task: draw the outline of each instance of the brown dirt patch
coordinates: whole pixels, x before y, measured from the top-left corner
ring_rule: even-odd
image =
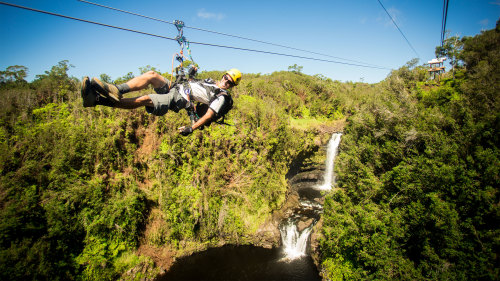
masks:
[[[136,156],[139,161],[144,161],[150,158],[152,154],[157,151],[160,145],[161,141],[159,137],[155,132],[155,126],[151,125],[146,128],[141,126],[136,132],[137,139],[143,140],[136,151]]]
[[[341,132],[343,131],[345,126],[346,126],[346,118],[342,118],[344,119],[332,121],[319,125],[318,130],[321,133],[326,133],[331,134],[337,132]]]
[[[137,250],[137,254],[149,257],[154,261],[156,265],[160,267],[166,271],[170,268],[174,261],[174,253],[166,246],[162,247],[158,247],[149,245],[141,245]]]

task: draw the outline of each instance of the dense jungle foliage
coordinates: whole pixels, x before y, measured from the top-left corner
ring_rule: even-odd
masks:
[[[68,76],[70,63],[63,60],[30,83],[25,81],[28,68],[13,65],[0,73],[0,280],[105,280],[152,277],[159,272],[150,255],[142,254],[140,247],[148,246],[160,255],[164,250],[175,256],[226,243],[242,244],[251,243],[258,228],[285,200],[288,188],[286,175],[292,162],[318,149],[322,135],[347,120],[336,169],[339,189],[327,197],[320,245],[322,274],[327,279],[499,279],[499,154],[498,146],[499,106],[499,28],[471,38],[464,38],[455,73],[439,83],[430,81],[426,69],[412,62],[393,72],[383,82],[372,84],[333,81],[320,75],[310,76],[302,74],[299,65],[269,75],[245,74],[240,85],[232,91],[236,105],[225,120],[234,126],[215,125],[186,137],[177,134],[177,128],[188,123],[187,115],[170,113],[162,117],[149,116],[143,109],[128,111],[105,107],[83,108],[78,88],[80,80]],[[219,78],[223,72],[201,72],[198,78]],[[113,82],[119,83],[134,77],[131,72]],[[102,74],[101,79],[112,82],[109,76]],[[152,93],[151,88],[136,95]],[[153,69],[146,65],[140,72]]]
[[[323,270],[326,278],[333,280],[351,279],[406,280],[500,280],[500,196],[499,192],[500,160],[499,140],[500,112],[500,29],[498,24],[496,29],[483,32],[472,38],[462,38],[454,49],[455,73],[449,73],[438,85],[427,82],[425,69],[410,64],[395,71],[383,82],[376,99],[364,103],[356,114],[348,119],[337,160],[338,189],[326,199],[321,245]]]
[[[129,111],[105,107],[83,108],[79,90],[79,80],[66,74],[71,67],[68,61],[62,61],[30,83],[24,81],[28,68],[21,66],[12,66],[1,72],[0,165],[0,280],[62,280],[83,279],[100,280],[117,279],[130,270],[139,268],[137,278],[154,276],[158,271],[150,257],[139,253],[138,248],[145,245],[153,252],[168,252],[167,259],[225,243],[244,244],[253,242],[252,238],[262,223],[284,203],[288,189],[286,178],[289,164],[300,155],[306,155],[320,147],[315,130],[303,130],[302,127],[343,119],[345,103],[340,101],[336,92],[348,93],[356,85],[330,81],[290,72],[280,72],[272,75],[246,74],[245,79],[233,92],[235,106],[225,120],[233,126],[213,125],[188,137],[179,136],[177,128],[190,122],[186,114],[169,113],[162,117],[149,116],[144,109]],[[200,78],[220,78],[222,71],[200,73]],[[122,81],[132,77],[130,73],[116,80]],[[136,94],[140,95],[154,92],[150,89]],[[320,102],[314,96],[320,96],[328,102]],[[139,70],[144,73],[152,68],[148,66]]]

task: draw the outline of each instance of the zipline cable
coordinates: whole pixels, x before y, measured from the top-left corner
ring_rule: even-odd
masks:
[[[441,47],[443,47],[446,33],[446,29],[447,15],[448,10],[449,0],[443,0],[443,13],[442,22],[441,39]]]
[[[28,7],[0,1],[0,4],[27,10],[41,13],[50,15],[64,18],[83,22],[102,26],[121,30],[137,33],[141,34],[170,40],[177,41],[175,38],[172,38],[154,34],[125,28],[106,24],[101,23],[87,20],[73,17],[55,13],[36,9]]]
[[[78,21],[97,25],[116,29],[145,35],[168,40],[177,41],[176,39],[164,36],[126,28],[96,22],[64,15],[55,13],[32,8],[18,5],[10,3],[0,1],[0,4],[8,6],[41,13],[64,18]],[[377,69],[383,69],[390,70],[389,68],[372,66],[357,64],[336,61],[317,58],[311,57],[300,56],[288,54],[273,52],[251,49],[229,46],[213,44],[209,43],[197,42],[190,42],[190,44],[195,44],[223,48],[267,54],[283,56],[291,57],[310,60],[326,62],[347,65],[354,66]]]
[[[442,18],[441,32],[440,34],[441,48],[443,45],[443,33],[444,25],[444,21],[446,6],[446,0],[443,0]]]
[[[195,27],[184,25],[185,28],[221,35],[236,38],[270,45],[285,48],[314,54],[333,58],[348,61],[372,66],[381,67],[381,66],[376,65],[354,60],[347,59],[326,54],[315,52],[297,48],[287,46],[269,42],[259,40],[230,34],[214,31],[209,30]],[[175,23],[164,20],[148,16],[143,15],[136,13],[107,6],[100,4],[84,0],[77,0],[77,1],[89,4],[108,9],[128,14],[168,24],[175,25]]]
[[[397,28],[408,44],[415,53],[420,60],[420,56],[409,41],[406,37],[402,31],[396,23],[392,17],[381,2],[380,0],[377,0],[389,17]]]

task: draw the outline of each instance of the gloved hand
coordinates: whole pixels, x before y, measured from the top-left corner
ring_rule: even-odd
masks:
[[[184,127],[179,128],[180,134],[184,136],[187,136],[193,132],[193,131],[192,127],[188,126],[184,126]]]
[[[189,78],[191,79],[195,77],[198,69],[197,68],[196,66],[193,66],[189,69],[188,74]]]

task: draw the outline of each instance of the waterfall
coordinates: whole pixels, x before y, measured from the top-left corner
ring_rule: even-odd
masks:
[[[302,198],[301,196],[300,200],[300,204],[292,216],[287,219],[288,220],[280,225],[280,230],[283,248],[285,256],[284,260],[293,260],[302,257],[306,255],[309,237],[313,227],[314,226],[323,210],[322,205],[312,199]],[[326,168],[324,176],[324,183],[320,185],[313,185],[311,188],[322,190],[331,190],[332,183],[334,182],[334,159],[337,153],[338,147],[340,143],[341,133],[334,133],[328,143],[327,150]],[[299,231],[298,222],[305,219],[312,220],[312,223],[300,232]]]
[[[334,160],[338,150],[338,146],[339,146],[342,133],[336,133],[334,134],[333,134],[328,144],[327,152],[326,167],[324,178],[324,181],[322,185],[316,187],[317,189],[324,190],[331,190],[332,183],[334,182]]]
[[[295,221],[289,218],[287,222],[280,227],[280,231],[282,238],[282,242],[286,258],[292,260],[306,255],[307,245],[308,239],[313,225],[299,232]]]

